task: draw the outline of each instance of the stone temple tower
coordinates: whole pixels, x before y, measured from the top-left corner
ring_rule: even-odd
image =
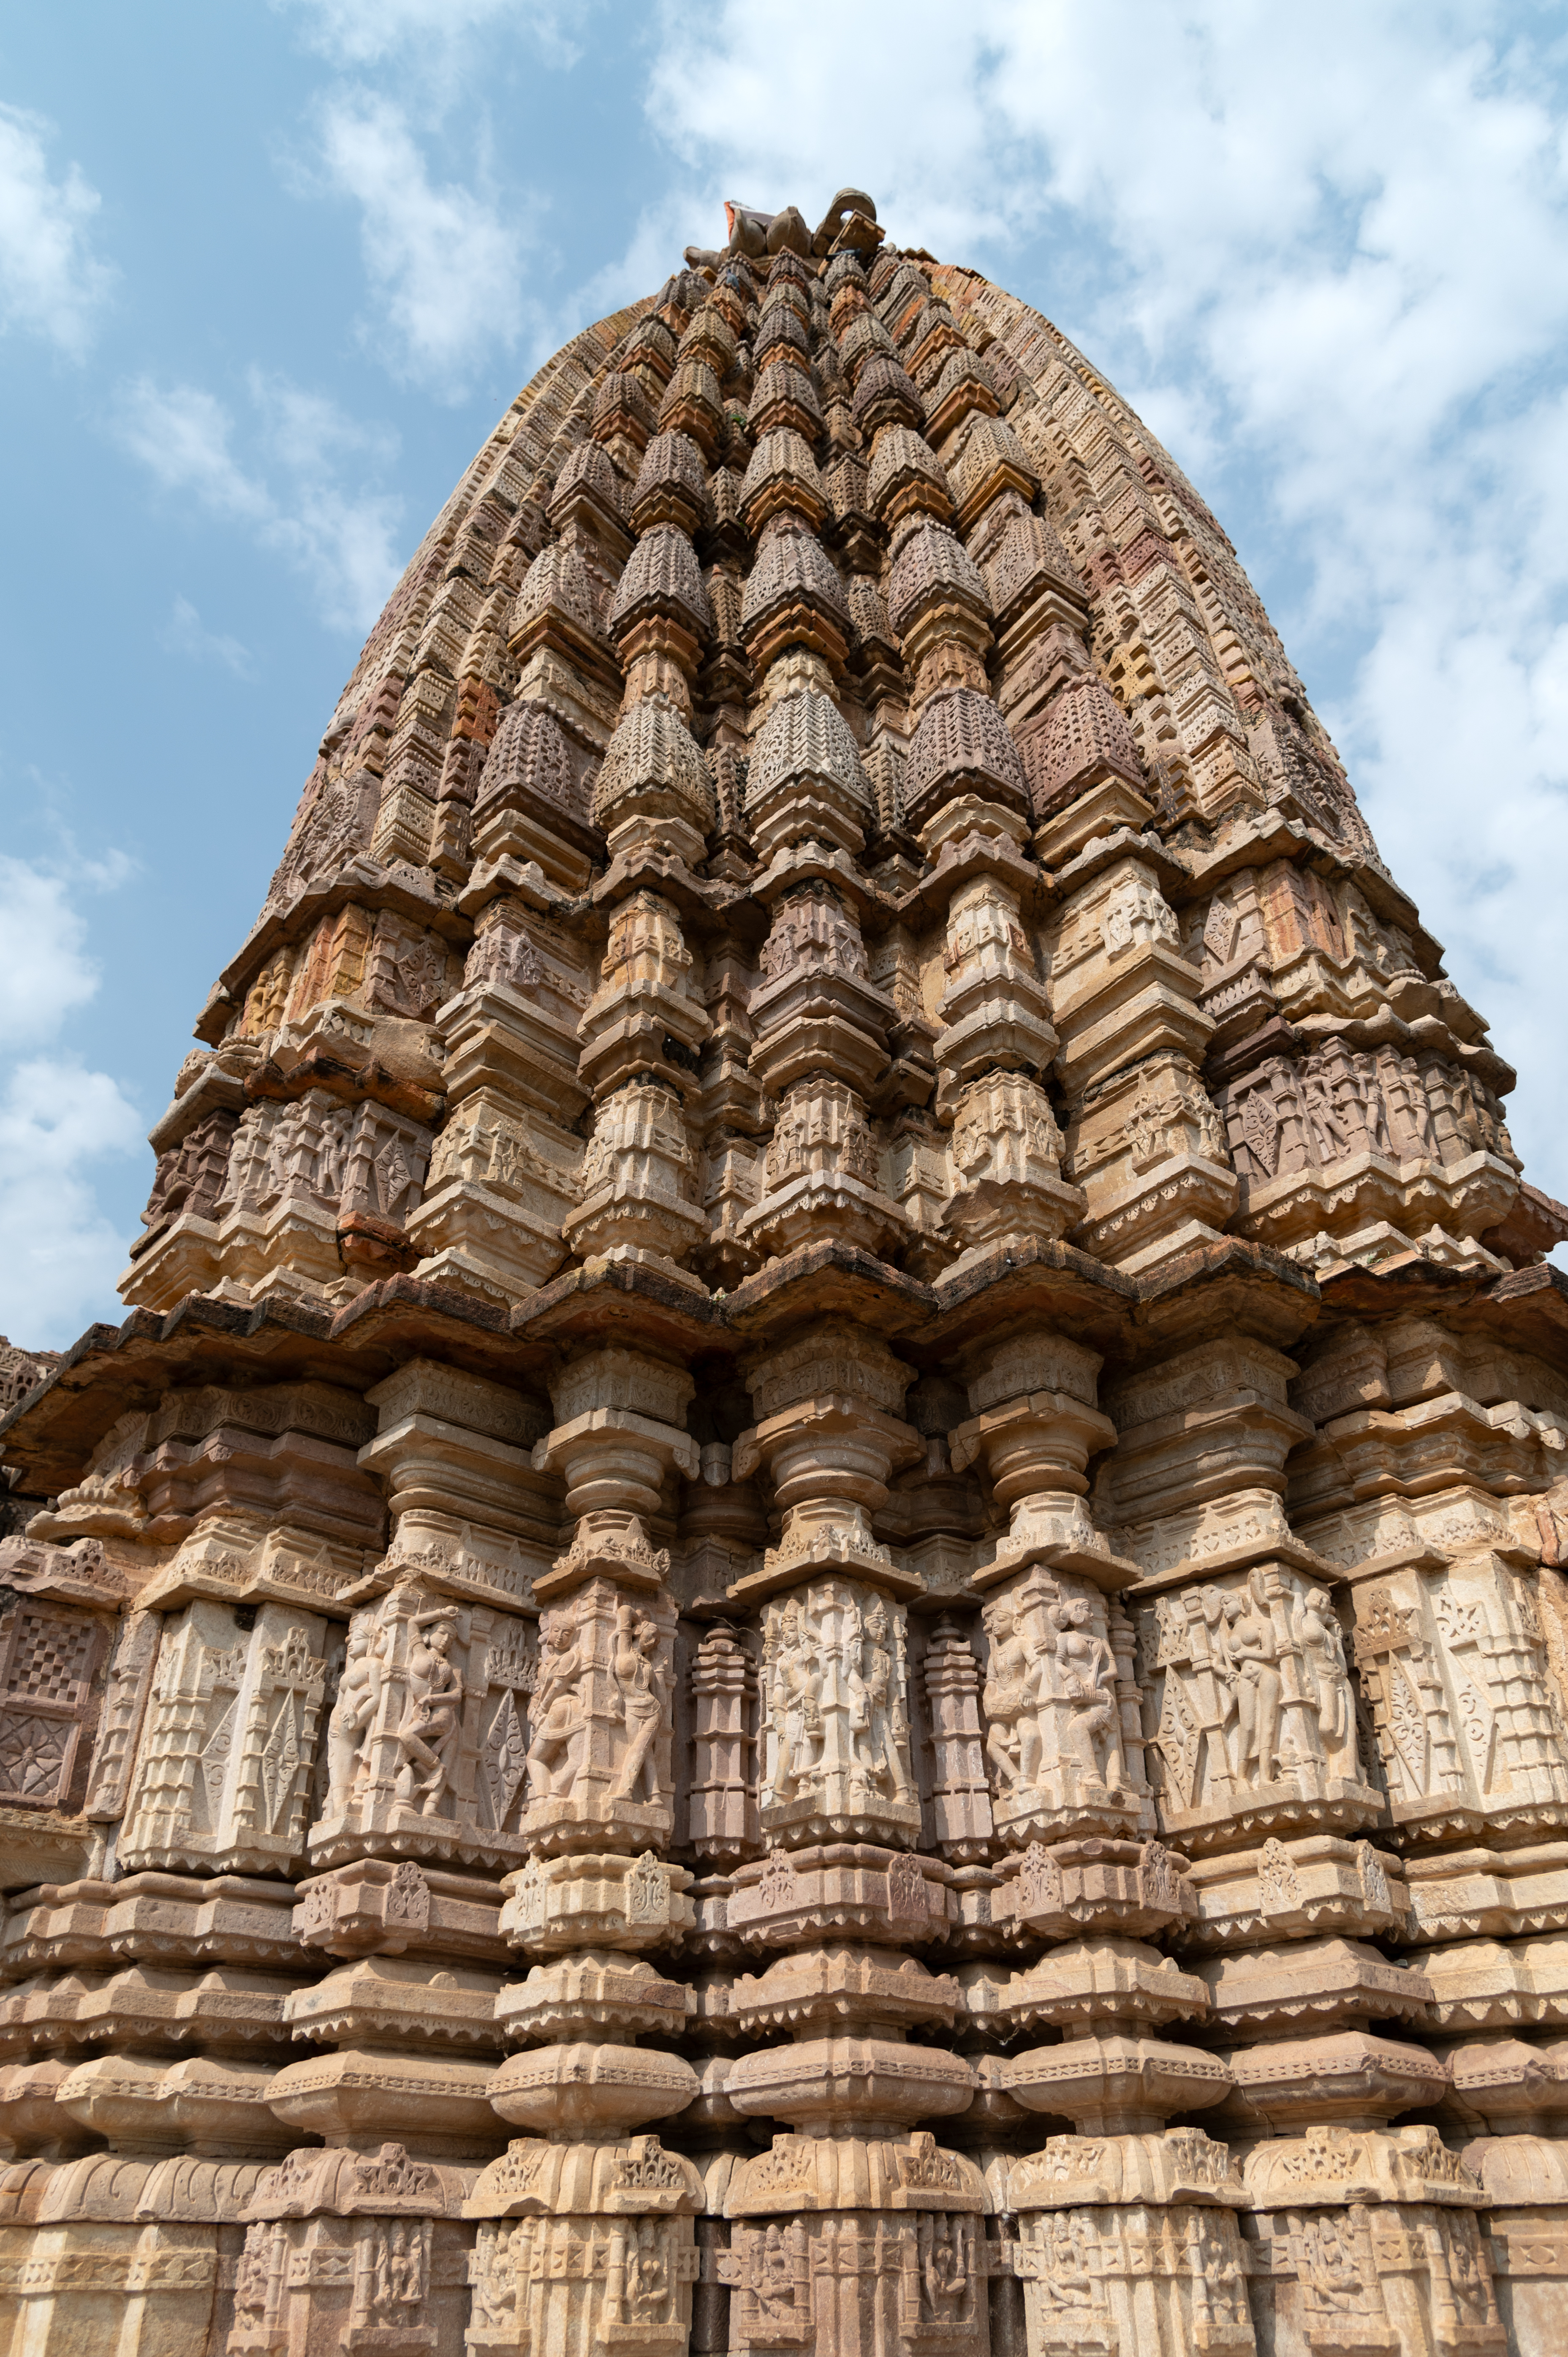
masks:
[[[1379,854],[1338,760],[1219,524],[1119,396],[1046,319],[976,274],[893,245],[865,195],[843,190],[821,225],[732,208],[728,243],[567,345],[518,396],[422,543],[331,716],[260,917],[213,988],[154,1140],[158,1167],[118,1327],[95,1326],[9,1409],[10,1536],[0,1550],[0,2356],[585,2357],[1549,2357],[1568,2316],[1568,1298],[1547,1259],[1568,1214],[1522,1180],[1501,1111],[1512,1077]]]

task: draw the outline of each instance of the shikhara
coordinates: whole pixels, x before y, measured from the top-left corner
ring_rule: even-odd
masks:
[[[1568,1213],[1522,1181],[1500,1110],[1511,1077],[1378,854],[1338,759],[1218,523],[1164,449],[1049,322],[973,272],[891,246],[864,191],[842,189],[820,224],[732,204],[726,244],[571,341],[521,392],[429,531],[332,715],[256,927],[214,985],[175,1086],[120,1330],[96,1326],[65,1359],[4,1347],[7,1535],[0,1538],[1,2316],[18,2352],[75,2351],[113,2305],[119,2348],[176,2352],[864,2357],[1551,2351],[1568,2249],[1560,2031],[1568,2020],[1567,1303],[1547,1260]]]

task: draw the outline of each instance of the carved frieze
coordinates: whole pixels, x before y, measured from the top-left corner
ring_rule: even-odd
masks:
[[[521,1858],[528,1756],[528,1708],[538,1669],[532,1624],[513,1613],[454,1599],[417,1577],[404,1576],[377,1602],[362,1607],[349,1624],[345,1662],[326,1734],[328,1785],[309,1844],[312,1864],[323,1867],[379,1852],[390,1844],[412,1857],[494,1866]]]
[[[1145,1674],[1144,1720],[1159,1764],[1158,1804],[1164,1830],[1199,1848],[1240,1846],[1243,1834],[1312,1825],[1355,1830],[1374,1821],[1378,1797],[1363,1778],[1344,1635],[1328,1590],[1279,1564],[1265,1565],[1161,1596],[1139,1612],[1139,1633]]]
[[[877,1838],[913,1841],[920,1820],[910,1751],[908,1648],[905,1609],[859,1581],[832,1577],[771,1600],[764,1614],[760,1674],[764,1719],[758,1783],[763,1832],[788,1840]]]

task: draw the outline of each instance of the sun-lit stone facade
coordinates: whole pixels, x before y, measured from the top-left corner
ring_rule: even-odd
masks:
[[[729,242],[573,341],[519,395],[413,558],[331,717],[256,926],[212,988],[166,1114],[122,1327],[94,1326],[62,1360],[6,1349],[0,1584],[0,2356],[583,2357],[1465,2357],[1562,2349],[1568,2224],[1568,1295],[1548,1259],[1568,1213],[1522,1181],[1501,1113],[1512,1077],[1376,849],[1337,758],[1218,522],[1141,423],[1047,320],[972,272],[898,249],[851,189],[821,224],[731,208]]]

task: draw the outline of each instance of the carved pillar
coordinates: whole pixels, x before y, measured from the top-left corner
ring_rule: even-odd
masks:
[[[1041,2150],[1010,2164],[1007,2199],[1020,2219],[1015,2266],[1024,2279],[1026,2337],[1031,2357],[1058,2346],[1063,2308],[1087,2313],[1096,2334],[1112,2345],[1133,2329],[1133,2317],[1156,2316],[1164,2345],[1187,2352],[1217,2346],[1249,2352],[1253,2344],[1243,2250],[1235,2212],[1246,2205],[1246,2191],[1226,2147],[1193,2127],[1165,2130],[1166,2117],[1215,2104],[1230,2084],[1230,2072],[1219,2059],[1149,2034],[1172,2021],[1200,2019],[1207,2009],[1205,1986],[1133,1939],[1113,1935],[1068,1943],[997,1991],[996,2001],[1008,2023],[1026,2029],[1054,2021],[1067,2030],[1062,2044],[1033,2049],[1010,2060],[1003,2073],[1007,2089],[1024,2106],[1069,2116],[1075,2133],[1048,2137]],[[1137,1921],[1136,1900],[1122,1920]]]
[[[755,1853],[760,1839],[754,1763],[757,1744],[757,1678],[749,1652],[735,1632],[723,1624],[712,1625],[697,1648],[690,1674],[693,1707],[693,1756],[688,1823],[691,1844],[699,1856],[722,1868]]]
[[[516,1945],[542,1961],[501,1994],[497,2011],[505,2038],[519,2046],[492,2083],[492,2103],[503,2118],[529,2130],[478,2176],[465,2213],[482,2222],[475,2252],[473,2323],[481,2347],[503,2352],[553,2343],[572,2350],[647,2336],[653,2349],[684,2350],[699,2261],[691,2221],[702,2203],[702,2181],[693,2165],[636,2129],[685,2107],[698,2091],[693,2069],[674,2054],[632,2044],[639,2033],[678,2034],[693,2007],[690,1992],[661,1978],[641,1953],[671,1940],[693,1917],[682,1894],[689,1877],[646,1856],[634,1866],[617,1858],[559,1857],[511,1878],[506,1922]]]
[[[763,1160],[758,1200],[740,1221],[739,1234],[769,1256],[787,1252],[808,1237],[831,1233],[872,1251],[885,1250],[902,1229],[901,1214],[885,1190],[880,1143],[867,1123],[867,1098],[888,1064],[888,1034],[897,1014],[890,1001],[866,979],[868,963],[853,909],[832,882],[793,884],[777,902],[760,959],[760,981],[751,995],[750,1019],[757,1035],[749,1067],[779,1104],[777,1121]]]
[[[871,1518],[886,1501],[890,1472],[924,1454],[917,1436],[898,1414],[913,1371],[874,1338],[844,1324],[824,1323],[800,1340],[770,1353],[746,1380],[760,1419],[734,1445],[734,1477],[743,1480],[759,1466],[766,1468],[783,1527],[779,1546],[768,1552],[761,1572],[737,1583],[734,1594],[749,1598],[773,1594],[816,1572],[870,1580],[897,1595],[912,1585],[872,1534]]]
[[[225,2345],[226,2357],[304,2357],[319,2348],[420,2348],[440,2352],[459,2348],[467,2310],[472,2230],[458,2222],[462,2195],[473,2173],[413,2160],[399,2144],[387,2142],[376,2153],[304,2149],[261,2177],[243,2212],[245,2240],[234,2271],[233,2319]]]
[[[1146,856],[1113,860],[1063,904],[1047,940],[1053,1014],[1062,1042],[1058,1061],[1072,1103],[1068,1127],[1070,1171],[1087,1196],[1087,1215],[1074,1234],[1086,1248],[1122,1268],[1144,1269],[1215,1235],[1230,1218],[1238,1192],[1222,1125],[1197,1069],[1214,1027],[1197,1004],[1202,977],[1182,952],[1176,919],[1161,888],[1180,880]]]
[[[1126,1584],[1133,1566],[1112,1555],[1109,1541],[1096,1528],[1084,1500],[1089,1455],[1113,1443],[1115,1428],[1095,1405],[1099,1355],[1062,1335],[1030,1333],[980,1346],[967,1372],[971,1418],[952,1431],[951,1447],[955,1469],[981,1465],[996,1506],[1008,1510],[1010,1525],[985,1570],[985,1586],[1036,1564],[1086,1577],[1110,1590]]]
[[[495,2048],[489,2015],[507,1948],[497,1926],[502,1894],[495,1877],[522,1857],[529,1714],[538,1657],[531,1579],[549,1560],[559,1512],[557,1486],[533,1468],[531,1445],[547,1413],[521,1393],[427,1359],[412,1359],[370,1394],[379,1427],[360,1458],[385,1483],[394,1526],[392,1548],[361,1582],[330,1717],[309,1848],[313,1874],[301,1887],[295,1922],[312,1954],[365,1961],[361,1975],[328,1974],[323,2015],[300,1994],[295,2035],[338,2040],[340,2051],[305,2072],[320,2119],[290,2110],[284,2116],[351,2142],[359,2133],[435,2138],[435,2158],[456,2149],[482,2159],[492,2147],[482,2095],[486,2068],[462,2057],[463,2045]],[[416,2084],[424,2114],[417,2136],[400,2111]],[[465,1965],[462,1997],[442,1994],[452,1958]],[[428,2050],[400,2072],[399,2043],[418,2036]]]
[[[929,1941],[951,1914],[944,1868],[912,1856],[833,1846],[782,1851],[738,1870],[728,1915],[749,1948],[778,1952],[762,1974],[735,1982],[728,2009],[744,2033],[789,2027],[793,2043],[743,2054],[728,2070],[725,2095],[741,2115],[786,2121],[768,2153],[734,2169],[724,2205],[734,2224],[725,2278],[732,2285],[731,2345],[750,2349],[793,2343],[822,2351],[843,2347],[897,2357],[941,2326],[943,2342],[982,2357],[989,2351],[983,2184],[977,2169],[913,2123],[964,2111],[973,2097],[973,2072],[961,2056],[907,2042],[911,2027],[939,2033],[951,2025],[960,1997],[953,1980],[930,1975],[890,1943]]]
[[[1310,2130],[1289,2150],[1283,2140],[1256,2148],[1247,2164],[1261,2321],[1276,2334],[1298,2333],[1310,2345],[1330,2339],[1397,2351],[1400,2357],[1425,2357],[1440,2349],[1500,2349],[1507,2344],[1482,2210],[1487,2197],[1480,2181],[1430,2126],[1369,2133],[1330,2124]]]
[[[942,1855],[956,1863],[986,1856],[994,1829],[980,1700],[980,1675],[974,1653],[955,1617],[944,1613],[936,1624],[922,1665],[932,1758],[931,1799],[936,1845]]]
[[[672,904],[644,890],[621,904],[612,919],[600,985],[579,1024],[579,1073],[599,1109],[579,1178],[580,1202],[562,1228],[573,1249],[589,1262],[643,1261],[700,1292],[700,1281],[682,1271],[682,1262],[707,1236],[707,1223],[697,1203],[693,1157],[685,1125],[683,1104],[695,1090],[699,1048],[712,1027],[692,981],[693,960]],[[694,746],[690,755],[705,780]]]
[[[590,1096],[576,1076],[576,1024],[587,1001],[586,962],[581,948],[521,900],[501,897],[482,909],[459,993],[441,1010],[447,1054],[442,1071],[447,1114],[432,1153],[424,1201],[407,1222],[421,1277],[485,1298],[510,1300],[549,1279],[565,1257],[560,1225],[576,1200],[581,1146],[574,1128]]]

